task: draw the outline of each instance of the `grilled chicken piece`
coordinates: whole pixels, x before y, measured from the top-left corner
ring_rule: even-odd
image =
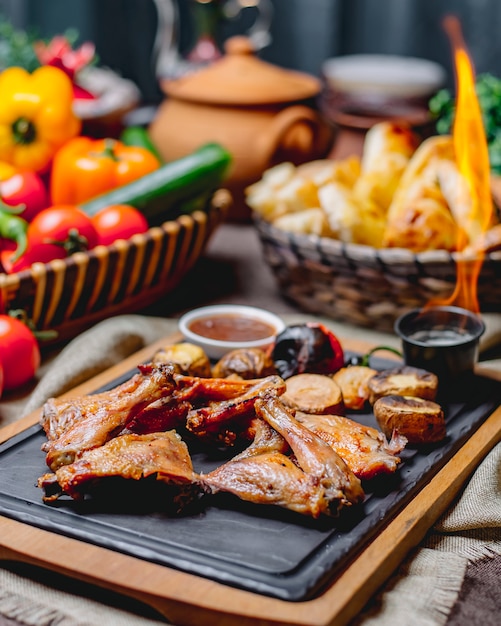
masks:
[[[139,412],[127,425],[126,431],[145,434],[147,433],[164,431],[185,426],[186,421],[189,411],[212,400],[226,401],[236,397],[253,387],[257,381],[246,382],[242,384],[238,381],[231,383],[223,379],[209,379],[202,377],[189,376],[175,374],[174,379],[176,386],[171,395],[152,402]]]
[[[245,393],[261,383],[261,379],[245,381],[236,380],[232,381],[218,378],[207,378],[174,374],[175,388],[170,396],[161,398],[142,409],[128,425],[127,430],[134,432],[156,432],[177,427],[185,422],[189,409],[200,407],[212,401],[229,401]]]
[[[331,415],[315,415],[298,412],[295,417],[302,425],[326,442],[342,458],[353,473],[360,479],[369,479],[381,474],[394,473],[401,461],[397,456],[404,448],[407,442],[406,438],[394,432],[389,443],[383,433],[373,428],[361,424],[343,416]]]
[[[188,414],[186,422],[187,429],[198,437],[211,440],[215,440],[228,446],[233,445],[236,439],[249,428],[250,421],[255,417],[254,405],[259,396],[264,392],[273,389],[277,395],[281,395],[286,389],[285,381],[279,376],[273,375],[262,379],[254,380],[252,385],[243,393],[228,400],[223,400],[219,402],[212,402],[205,406],[191,410]]]
[[[256,385],[260,384],[263,379],[251,379],[247,380],[232,378],[206,378],[185,376],[176,374],[174,377],[176,384],[180,389],[190,390],[190,396],[186,395],[187,399],[189,397],[198,404],[202,404],[209,401],[218,401],[229,400],[237,397],[253,388]],[[275,384],[275,380],[270,376],[271,381]]]
[[[71,463],[83,452],[102,445],[120,433],[136,415],[151,403],[163,397],[171,395],[175,388],[172,366],[164,364],[149,364],[139,366],[140,372],[121,385],[107,392],[61,401],[51,399],[45,403],[42,412],[42,424],[50,440],[41,447],[47,453],[46,458],[47,465],[54,471],[63,465]]]
[[[263,453],[278,452],[285,454],[290,453],[290,447],[284,437],[273,428],[262,418],[256,417],[251,423],[249,430],[254,435],[251,444],[247,447],[239,454],[233,457],[232,461],[240,460],[246,458],[259,455]]]
[[[293,453],[293,458],[275,449],[261,451],[261,447],[251,445],[250,449],[201,478],[203,485],[213,493],[222,492],[232,493],[243,500],[259,504],[272,504],[315,518],[323,514],[334,515],[344,506],[363,501],[364,493],[359,480],[348,468],[342,459],[323,441],[294,419],[293,415],[273,393],[266,393],[255,401],[256,414],[263,419],[287,441]]]
[[[193,405],[183,397],[182,392],[180,395],[173,391],[172,395],[158,400],[148,405],[130,420],[121,434],[132,433],[141,434],[145,434],[164,431],[183,427],[187,416]]]
[[[70,464],[62,466],[52,474],[46,474],[39,479],[38,484],[45,492],[44,501],[54,501],[63,493],[78,501],[87,493],[92,492],[103,480],[117,477],[132,481],[138,481],[153,476],[159,481],[179,487],[178,499],[183,500],[187,492],[193,491],[198,482],[197,475],[193,469],[191,459],[186,445],[175,431],[168,432],[145,435],[127,434],[116,437],[101,447],[83,452],[79,459]]]

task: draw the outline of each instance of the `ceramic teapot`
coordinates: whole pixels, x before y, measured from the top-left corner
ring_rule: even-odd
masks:
[[[250,210],[245,206],[244,195],[245,187],[258,180],[266,169],[282,161],[290,161],[296,164],[324,157],[330,149],[333,139],[332,126],[315,107],[315,99],[321,89],[321,80],[307,74],[284,69],[256,58],[251,40],[240,35],[227,40],[223,57],[206,68],[178,79],[163,82],[161,86],[167,97],[160,106],[149,128],[151,138],[163,158],[168,161],[182,157],[208,142],[213,141],[220,143],[232,153],[233,161],[227,185],[234,197],[234,207],[229,217],[237,221],[250,219]]]

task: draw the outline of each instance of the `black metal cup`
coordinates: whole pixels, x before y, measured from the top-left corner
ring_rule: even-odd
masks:
[[[433,372],[438,376],[440,386],[452,382],[456,384],[472,375],[478,358],[479,340],[485,330],[485,325],[480,316],[463,308],[451,306],[432,306],[428,308],[414,309],[404,314],[397,319],[394,327],[402,342],[403,357],[406,364]]]

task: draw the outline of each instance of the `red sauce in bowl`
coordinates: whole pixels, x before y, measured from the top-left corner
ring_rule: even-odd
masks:
[[[267,338],[276,334],[276,329],[271,325],[259,319],[238,314],[218,314],[220,315],[209,316],[197,319],[188,324],[188,328],[194,333],[214,340],[236,342],[243,342],[254,341]]]

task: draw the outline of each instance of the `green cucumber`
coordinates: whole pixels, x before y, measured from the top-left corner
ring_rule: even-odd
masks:
[[[156,147],[153,143],[147,129],[142,126],[131,126],[125,128],[120,135],[120,141],[128,146],[136,146],[144,148],[148,150],[162,163],[164,162]]]
[[[216,190],[225,179],[232,161],[231,154],[223,147],[216,143],[208,143],[186,156],[162,165],[156,170],[126,185],[121,186],[87,201],[78,206],[88,215],[93,216],[107,206],[118,204],[129,204],[142,211],[151,226],[172,218],[184,211],[183,207],[198,197]]]

